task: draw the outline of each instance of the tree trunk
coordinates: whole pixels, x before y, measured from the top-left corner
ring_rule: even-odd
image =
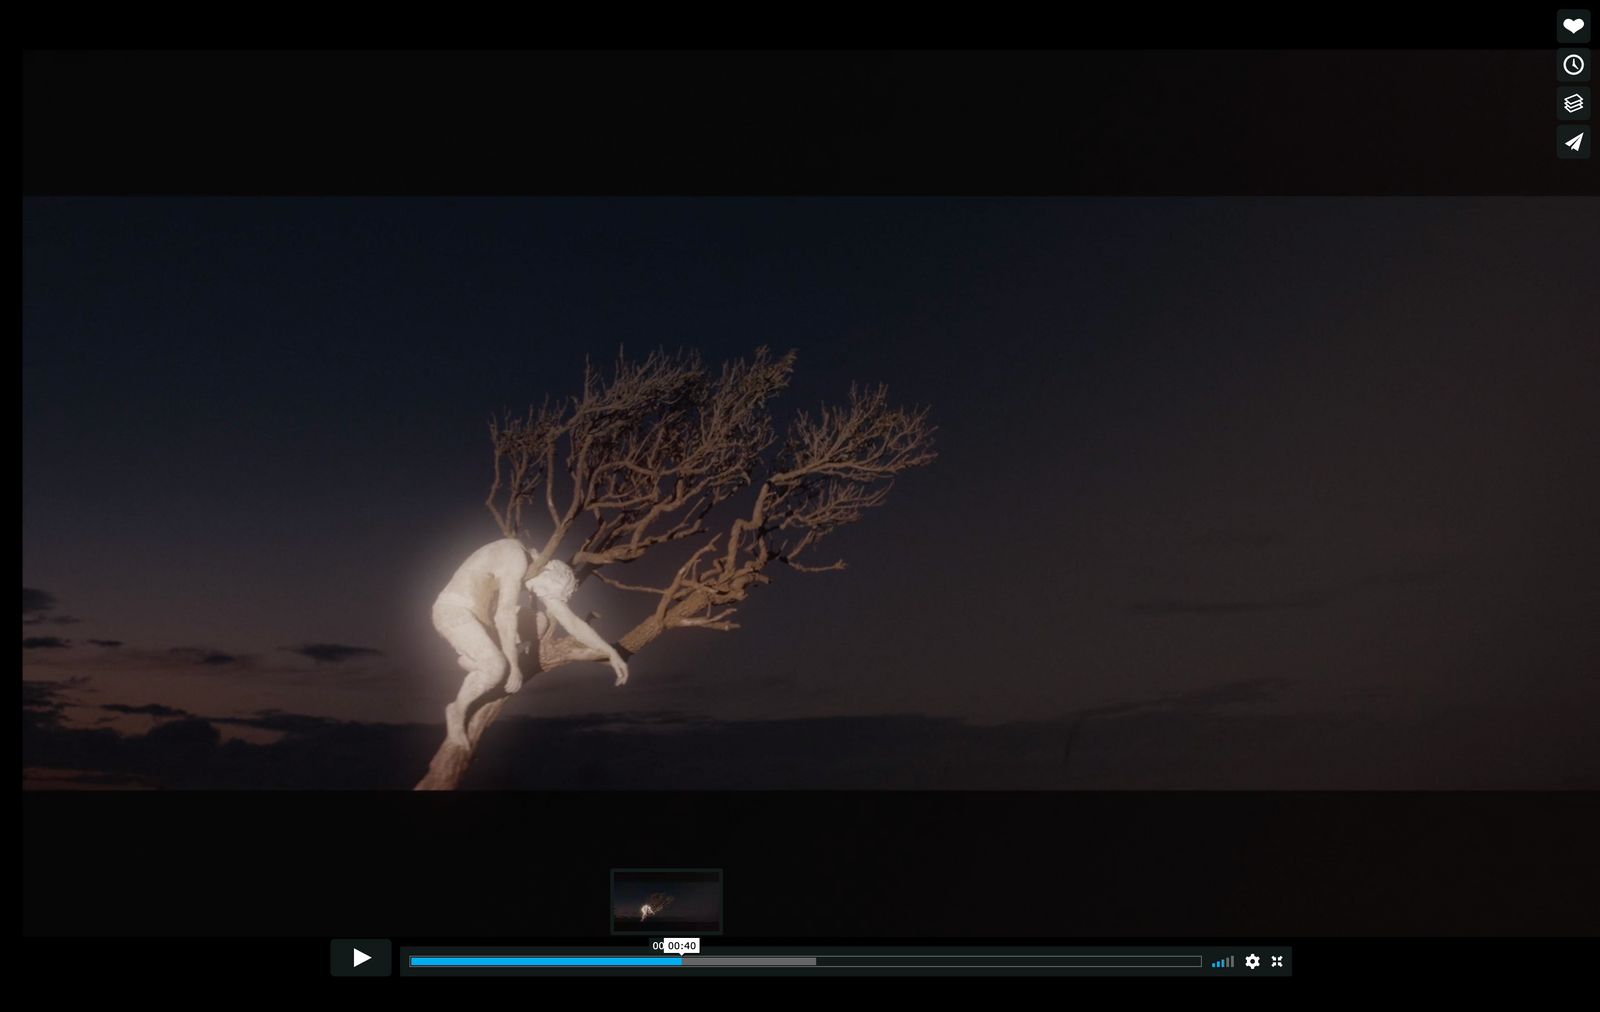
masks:
[[[453,790],[458,788],[472,761],[483,733],[492,724],[511,697],[503,693],[479,706],[469,717],[467,725],[468,748],[463,749],[446,740],[438,748],[423,778],[415,785],[414,790]],[[524,675],[524,692],[538,673],[573,662],[603,660],[599,654],[567,638],[554,643],[542,643],[537,664],[526,663]],[[616,645],[624,657],[630,657],[656,638],[679,612],[693,614],[682,609],[693,602],[692,598],[671,611],[664,622],[650,616],[628,632]]]
[[[442,743],[430,763],[427,772],[413,790],[451,790],[456,789],[467,770],[483,732],[494,720],[511,696],[502,695],[478,707],[469,720],[467,731],[470,748],[463,749],[447,740]]]

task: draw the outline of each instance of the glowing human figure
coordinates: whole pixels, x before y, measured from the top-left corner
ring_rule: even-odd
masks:
[[[673,901],[675,897],[661,893],[653,893],[640,908],[640,918],[641,924],[651,916],[661,914]]]
[[[576,588],[576,578],[568,566],[552,559],[531,579],[528,572],[539,568],[537,559],[515,538],[505,538],[481,547],[463,562],[434,603],[432,617],[435,628],[457,652],[459,665],[468,672],[456,699],[445,707],[448,741],[462,748],[470,748],[464,724],[474,702],[500,686],[509,694],[519,691],[523,682],[517,624],[522,583],[544,603],[546,612],[579,642],[605,654],[617,675],[618,686],[626,682],[628,669],[617,651],[565,605]]]
[[[544,606],[545,613],[578,642],[603,654],[616,675],[616,685],[620,686],[626,683],[629,674],[628,667],[618,651],[566,605],[578,587],[575,574],[564,562],[552,559],[524,584]]]

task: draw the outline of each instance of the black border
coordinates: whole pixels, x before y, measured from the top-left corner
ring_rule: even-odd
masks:
[[[537,194],[669,195],[830,194],[1018,195],[1223,194],[1568,194],[1600,192],[1592,171],[1553,156],[1548,143],[1553,23],[1540,17],[1401,10],[1341,20],[1322,9],[1272,33],[1259,13],[1144,37],[1126,14],[1076,38],[1080,49],[607,51],[26,51],[22,63],[22,185],[27,194]]]
[[[618,867],[722,868],[727,939],[794,937],[845,941],[881,938],[1177,938],[1587,936],[1599,905],[1600,792],[189,792],[51,792],[23,793],[23,933],[39,937],[248,937],[561,939],[608,937],[596,913],[609,909],[609,870]]]

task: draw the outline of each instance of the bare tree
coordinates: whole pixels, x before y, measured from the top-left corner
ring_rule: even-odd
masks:
[[[641,923],[650,916],[659,916],[676,901],[674,896],[659,891],[651,894],[641,906],[640,913]]]
[[[843,560],[815,561],[819,542],[886,501],[895,475],[935,459],[927,410],[893,407],[884,387],[850,389],[845,403],[795,415],[780,438],[770,404],[789,384],[795,355],[775,356],[763,348],[711,375],[695,353],[653,353],[638,361],[620,355],[609,375],[586,366],[581,394],[490,422],[494,472],[486,504],[506,537],[519,537],[530,514],[550,523],[550,535],[534,547],[542,560],[565,555],[580,581],[590,577],[645,598],[645,614],[616,644],[624,658],[636,654],[669,629],[734,630],[736,610],[777,566],[808,573],[844,569]],[[497,718],[508,697],[502,693],[480,706],[467,721],[468,749],[443,743],[416,789],[452,789],[460,782],[486,728]],[[523,666],[527,677],[571,662],[603,659],[599,653],[550,627],[545,630]],[[673,575],[657,587],[626,582],[614,575],[619,568],[682,541],[695,545]]]

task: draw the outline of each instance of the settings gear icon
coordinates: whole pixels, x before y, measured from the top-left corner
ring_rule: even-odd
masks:
[[[1245,964],[1249,969],[1253,970],[1259,967],[1261,963],[1261,959],[1258,955],[1251,953],[1245,958]]]

